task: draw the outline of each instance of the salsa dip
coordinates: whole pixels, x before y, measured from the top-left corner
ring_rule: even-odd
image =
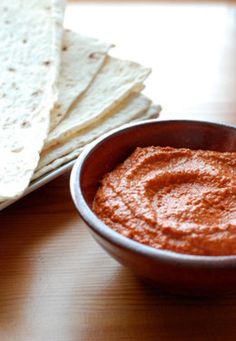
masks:
[[[141,243],[159,249],[163,249],[185,254],[217,256],[228,255],[236,255],[236,152],[221,152],[201,150],[192,150],[183,148],[159,147],[149,146],[151,147],[138,148],[120,165],[113,171],[105,175],[97,192],[93,204],[93,209],[96,215],[108,226],[122,235]]]

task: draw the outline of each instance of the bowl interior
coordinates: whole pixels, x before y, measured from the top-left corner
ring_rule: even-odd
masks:
[[[151,121],[153,122],[144,123],[128,127],[116,132],[102,140],[98,143],[85,155],[82,166],[80,170],[80,185],[82,193],[87,204],[91,209],[93,200],[99,185],[99,183],[105,173],[109,172],[122,162],[133,152],[136,147],[155,146],[167,146],[181,148],[199,149],[221,151],[236,151],[236,128],[219,124],[203,122],[187,121]]]

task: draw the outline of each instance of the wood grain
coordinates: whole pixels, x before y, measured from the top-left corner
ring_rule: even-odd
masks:
[[[85,226],[77,215],[71,200],[68,185],[70,174],[66,174],[7,209],[0,213],[0,340],[25,341],[126,340],[234,340],[236,335],[236,296],[214,299],[195,299],[175,297],[162,293],[142,282],[129,271],[110,258],[91,238]],[[147,86],[146,93],[163,105],[162,118],[175,117],[199,118],[224,121],[236,124],[236,46],[235,42],[236,30],[236,2],[226,2],[196,3],[175,1],[166,3],[152,2],[150,6],[143,4],[73,4],[67,10],[66,25],[85,33],[116,42],[118,46],[113,54],[125,58],[131,58],[153,67],[153,74]]]

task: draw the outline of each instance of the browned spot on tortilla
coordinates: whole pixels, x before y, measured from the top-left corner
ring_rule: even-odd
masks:
[[[41,90],[37,90],[35,91],[30,95],[35,96],[36,96],[40,94],[41,92]]]
[[[23,39],[22,42],[23,44],[27,43],[27,39]]]
[[[23,146],[19,146],[21,147],[16,147],[11,149],[11,152],[16,153],[18,153],[22,151],[23,150]]]
[[[8,71],[12,72],[15,72],[17,70],[15,68],[10,67],[9,66]]]
[[[99,59],[99,54],[95,52],[89,54],[89,58],[92,59],[96,60]]]
[[[62,49],[62,51],[67,51],[68,49],[68,47],[67,46],[63,46]]]
[[[5,20],[5,24],[10,24],[10,21],[9,20]]]
[[[23,128],[26,128],[31,126],[30,122],[28,121],[23,121],[21,125]]]
[[[42,63],[46,66],[48,66],[52,63],[48,60],[46,61],[45,61]]]

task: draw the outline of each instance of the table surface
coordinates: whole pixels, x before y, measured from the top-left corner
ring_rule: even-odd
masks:
[[[114,261],[97,245],[78,216],[71,201],[68,184],[70,174],[66,174],[7,209],[0,214],[0,340],[27,341],[128,340],[234,340],[236,336],[236,296],[213,299],[195,299],[175,297],[161,293],[139,281],[131,272]],[[147,83],[146,93],[163,107],[162,118],[188,118],[214,120],[236,123],[236,43],[236,2],[195,2],[185,1],[153,2],[149,4],[140,3],[70,3],[66,13],[66,26],[77,29],[82,33],[113,42],[117,45],[112,54],[119,57],[135,60],[153,68],[153,73]]]

